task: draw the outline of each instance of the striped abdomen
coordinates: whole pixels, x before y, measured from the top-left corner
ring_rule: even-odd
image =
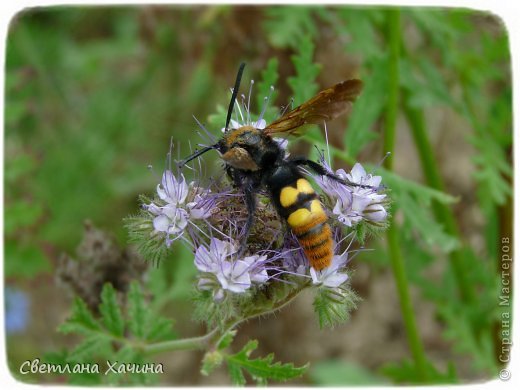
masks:
[[[300,176],[295,182],[280,188],[278,197],[280,212],[287,221],[303,249],[311,265],[314,269],[319,270],[328,267],[331,263],[333,255],[333,245],[331,229],[327,221],[328,218],[319,200],[317,195],[308,181]]]

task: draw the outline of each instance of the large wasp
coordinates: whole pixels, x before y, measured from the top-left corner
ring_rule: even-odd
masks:
[[[320,164],[305,158],[286,158],[284,149],[271,137],[279,133],[294,134],[299,127],[308,124],[320,124],[333,119],[348,110],[362,90],[362,81],[357,79],[346,80],[320,92],[314,97],[279,118],[262,129],[247,125],[234,129],[228,129],[245,64],[243,62],[239,68],[227,114],[223,137],[213,145],[202,148],[179,163],[180,167],[210,150],[216,149],[225,163],[225,169],[235,186],[243,191],[248,212],[248,216],[245,227],[245,238],[242,245],[242,253],[247,247],[247,238],[253,223],[256,205],[256,194],[263,188],[267,189],[271,199],[281,217],[285,219],[301,245],[312,267],[318,271],[330,266],[333,256],[333,241],[327,215],[316,193],[302,171],[301,166],[344,184],[355,185],[332,173]]]

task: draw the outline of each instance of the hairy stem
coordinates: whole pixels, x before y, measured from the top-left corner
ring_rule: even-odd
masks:
[[[425,380],[427,376],[427,360],[415,320],[413,307],[411,301],[407,277],[405,272],[404,261],[400,248],[398,227],[393,222],[388,229],[387,236],[390,258],[397,289],[408,341],[418,372],[421,378]],[[387,11],[388,40],[390,48],[389,71],[388,100],[385,119],[384,148],[385,152],[390,152],[390,156],[385,161],[385,166],[390,172],[393,168],[393,157],[396,133],[396,123],[399,104],[399,69],[400,47],[400,12],[397,8]]]
[[[209,345],[214,336],[218,333],[218,329],[214,329],[205,335],[197,337],[180,339],[176,340],[170,340],[146,345],[143,348],[144,353],[150,355],[165,352],[180,350],[202,350],[206,349]]]
[[[223,327],[217,327],[205,335],[197,337],[174,340],[169,340],[146,345],[142,347],[143,352],[149,355],[165,352],[180,350],[208,350],[219,344],[223,337],[230,331],[234,329],[244,322],[251,319],[264,315],[271,314],[287,305],[292,301],[304,290],[310,286],[310,281],[301,285],[289,293],[284,299],[279,301],[273,306],[267,309],[259,310],[249,313],[243,318],[229,320]]]

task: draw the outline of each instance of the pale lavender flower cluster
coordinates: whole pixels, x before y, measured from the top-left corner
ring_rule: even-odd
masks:
[[[260,285],[264,283],[269,279],[266,266],[268,262],[266,255],[258,255],[246,256],[239,259],[236,257],[239,247],[237,243],[233,241],[225,241],[212,237],[207,248],[204,244],[198,248],[195,253],[195,264],[197,268],[201,273],[198,285],[201,290],[209,290],[213,291],[215,300],[220,301],[225,297],[225,290],[234,293],[244,293],[254,285]]]
[[[171,170],[167,170],[163,173],[161,183],[157,187],[157,193],[161,203],[160,205],[152,202],[143,207],[154,216],[153,223],[154,231],[165,234],[165,243],[169,247],[173,241],[181,238],[191,223],[195,220],[204,220],[210,217],[212,208],[215,206],[215,199],[210,196],[210,192],[206,191],[202,194],[198,193],[194,194],[191,200],[187,201],[188,196],[190,192],[190,188],[182,174],[178,178],[174,176]],[[194,184],[190,187],[194,189]]]
[[[343,184],[326,176],[318,176],[315,178],[324,192],[333,203],[332,212],[339,222],[351,228],[363,220],[376,224],[382,224],[386,221],[388,214],[386,207],[386,194],[380,192],[381,176],[374,176],[367,173],[360,163],[356,163],[350,173],[346,173],[343,169],[339,169],[334,172],[322,157],[322,164],[331,172],[354,185]]]

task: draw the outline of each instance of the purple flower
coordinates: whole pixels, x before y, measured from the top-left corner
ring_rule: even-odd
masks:
[[[243,261],[248,265],[249,269],[249,273],[252,283],[262,284],[266,282],[269,278],[269,277],[265,268],[267,257],[266,255],[255,255],[249,256],[244,258]]]
[[[241,122],[231,119],[230,122],[229,129],[237,129],[244,126],[252,126],[258,129],[264,129],[266,126],[266,122],[264,119],[260,119],[256,121],[250,121],[244,120],[244,118],[243,117]],[[226,129],[222,128],[221,130],[223,131]]]
[[[177,179],[170,170],[166,170],[163,174],[161,184],[157,185],[157,192],[160,198],[169,204],[183,204],[188,194],[188,186],[183,175],[181,173],[180,180]]]
[[[279,253],[275,257],[281,258],[283,266],[283,269],[290,273],[301,276],[307,275],[307,270],[309,266],[309,262],[305,256],[303,251],[295,237],[291,235],[287,238],[283,248],[280,249]]]
[[[251,279],[248,271],[250,266],[249,264],[242,260],[237,260],[232,262],[228,261],[222,261],[219,272],[216,274],[217,278],[221,285],[222,289],[237,293],[242,293],[251,287]]]
[[[377,192],[381,182],[381,177],[367,174],[364,168],[358,163],[356,163],[349,174],[342,169],[335,171],[336,175],[356,185],[346,185],[325,176],[321,176],[316,178],[323,190],[334,203],[332,211],[339,221],[345,225],[350,227],[360,222],[364,219],[376,222],[383,222],[387,216],[387,212],[384,206],[384,201],[387,195]],[[333,172],[323,159],[322,160],[323,165],[331,172]]]
[[[346,282],[348,278],[348,274],[339,272],[346,264],[348,260],[348,252],[346,251],[341,255],[335,255],[330,266],[320,271],[316,271],[312,266],[310,269],[310,274],[314,285],[322,285],[326,287],[332,288],[336,288]]]
[[[177,235],[182,234],[188,223],[188,213],[183,209],[172,204],[167,205],[159,208],[160,212],[154,219],[153,224],[155,230],[160,232],[164,232],[170,235],[176,236]],[[158,209],[155,206],[153,209],[154,210]]]
[[[155,216],[153,223],[154,231],[166,234],[166,243],[169,247],[172,242],[181,237],[188,226],[191,220],[206,219],[211,216],[211,211],[215,203],[214,198],[209,196],[209,192],[202,194],[195,194],[190,202],[186,203],[190,191],[190,187],[181,173],[179,180],[174,176],[170,170],[166,170],[163,174],[161,182],[157,187],[157,193],[163,204],[159,205],[152,203],[143,207]]]
[[[213,237],[210,241],[210,245],[209,249],[204,246],[197,248],[195,255],[195,266],[202,272],[206,272],[215,273],[219,271],[219,266],[222,261],[226,261],[229,257],[238,251],[238,247],[235,242],[227,241],[223,241]]]
[[[212,212],[212,208],[214,207],[215,203],[213,198],[209,196],[210,192],[209,191],[203,196],[200,194],[196,194],[193,200],[186,204],[190,216],[194,219],[206,219],[210,217]]]
[[[209,248],[203,245],[198,247],[195,253],[195,264],[197,268],[201,273],[198,284],[198,287],[203,290],[213,290],[215,300],[219,300],[223,298],[226,290],[232,293],[243,293],[250,289],[253,284],[261,284],[266,283],[269,279],[266,266],[268,262],[266,255],[254,255],[239,259],[237,256],[238,246],[236,242],[222,240],[212,237],[210,241]]]

